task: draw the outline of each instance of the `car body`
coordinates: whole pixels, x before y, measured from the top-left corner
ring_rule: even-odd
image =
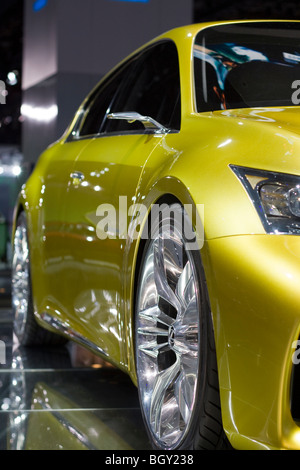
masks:
[[[164,331],[151,329],[154,316],[145,324],[141,306],[137,328],[136,305],[143,302],[147,289],[160,299],[169,300],[173,295],[162,274],[177,270],[173,253],[155,278],[162,251],[159,237],[149,246],[142,236],[155,204],[185,208],[197,239],[198,253],[191,255],[184,237],[184,254],[191,268],[190,278],[197,312],[205,297],[205,320],[192,318],[200,333],[205,358],[210,356],[206,342],[212,330],[218,373],[216,387],[219,391],[222,427],[228,441],[235,449],[300,449],[300,429],[297,424],[297,348],[300,331],[300,255],[298,190],[300,183],[299,149],[300,109],[296,103],[300,29],[299,22],[247,21],[192,25],[168,32],[137,51],[115,68],[86,99],[63,137],[45,151],[21,193],[15,212],[14,308],[23,333],[27,315],[26,305],[31,304],[38,326],[80,342],[129,374],[142,391],[141,399],[152,443],[160,449],[203,448],[191,442],[194,424],[207,403],[201,383],[205,360],[195,353],[200,336],[190,331],[191,338],[172,322],[167,334],[167,348],[182,360],[187,347],[191,373],[158,363]],[[18,254],[26,233],[28,246],[22,256],[26,280],[30,269],[32,293],[27,297],[24,314],[18,314],[23,297],[17,282],[22,276]],[[171,394],[169,405],[175,404],[180,410],[174,418],[177,439],[164,441],[167,392]],[[149,94],[138,85],[151,60],[159,78]],[[126,106],[128,95],[132,104],[142,92],[146,111]],[[154,397],[149,411],[147,403],[149,386]],[[94,121],[93,102],[103,120]],[[125,234],[121,229],[124,214],[129,227]],[[147,286],[147,268],[156,281]],[[186,398],[188,410],[186,414],[178,396]],[[146,113],[160,104],[165,112]],[[155,392],[165,385],[164,399]],[[143,333],[145,345],[136,341]],[[159,417],[153,415],[155,407],[160,408]],[[144,364],[149,377],[143,377]],[[157,379],[150,378],[154,369]],[[25,282],[22,289],[31,289]],[[172,379],[180,377],[174,386]],[[121,85],[122,93],[115,95]]]

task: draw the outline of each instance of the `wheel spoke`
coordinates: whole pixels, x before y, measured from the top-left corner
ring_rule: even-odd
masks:
[[[166,275],[166,270],[164,262],[164,254],[163,239],[160,235],[154,242],[154,277],[158,295],[175,308],[179,313],[181,310],[181,305],[179,300],[173,291],[168,283]]]
[[[162,411],[165,400],[167,390],[175,380],[176,377],[180,369],[180,365],[179,360],[177,360],[172,366],[158,374],[151,398],[150,415],[150,420],[153,426],[155,433],[159,436],[161,436],[162,430]]]
[[[169,345],[168,342],[166,342],[159,344],[155,341],[151,341],[144,344],[141,344],[138,349],[145,354],[153,358],[157,359],[159,353],[169,349]]]
[[[187,423],[190,415],[190,407],[188,403],[188,399],[186,396],[186,380],[185,376],[182,371],[176,380],[175,391],[175,395],[179,410],[182,417],[185,423]]]
[[[176,293],[179,298],[184,306],[185,310],[195,294],[195,290],[194,281],[193,275],[191,267],[190,262],[187,262],[178,280],[178,282],[176,288]]]
[[[198,304],[195,296],[191,301],[186,310],[179,320],[179,325],[177,328],[177,336],[175,345],[182,354],[188,354],[193,358],[197,357],[199,348],[199,315]]]
[[[158,321],[163,324],[169,327],[173,324],[175,320],[171,317],[160,310],[160,309],[157,305],[153,307],[151,307],[140,312],[139,315],[140,319],[144,319],[145,320],[156,324]]]
[[[164,239],[164,262],[166,273],[167,280],[173,291],[175,291],[176,286],[179,278],[183,270],[184,262],[184,254],[183,243],[170,234],[171,239]]]
[[[169,334],[167,330],[158,327],[150,326],[146,326],[144,327],[140,327],[138,330],[138,334],[144,335],[155,336],[164,336],[168,337],[168,333]]]

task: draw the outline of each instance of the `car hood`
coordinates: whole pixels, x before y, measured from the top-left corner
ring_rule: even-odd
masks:
[[[269,108],[256,108],[228,110],[217,112],[217,114],[238,119],[242,121],[246,120],[269,125],[269,126],[276,127],[279,131],[282,130],[287,131],[300,136],[300,107],[271,107]]]

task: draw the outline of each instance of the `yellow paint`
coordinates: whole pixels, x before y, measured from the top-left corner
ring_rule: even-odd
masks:
[[[104,350],[112,361],[128,373],[136,382],[133,345],[134,287],[139,240],[123,239],[98,240],[96,208],[102,203],[117,204],[119,195],[127,196],[129,201],[146,204],[147,208],[167,194],[171,194],[183,204],[204,204],[205,243],[201,251],[211,303],[217,350],[224,427],[233,445],[238,448],[300,448],[300,430],[292,420],[289,409],[289,387],[292,363],[292,342],[298,339],[300,327],[300,239],[296,236],[266,235],[258,215],[244,188],[230,168],[229,164],[300,175],[300,107],[222,111],[197,114],[194,108],[192,48],[195,34],[207,24],[177,29],[163,36],[175,40],[179,52],[182,93],[182,127],[180,133],[165,135],[120,135],[66,143],[71,127],[61,139],[44,153],[20,196],[19,204],[27,213],[29,228],[34,301],[37,314],[45,312],[57,317]],[[85,174],[85,182],[70,179],[71,171],[79,171]]]

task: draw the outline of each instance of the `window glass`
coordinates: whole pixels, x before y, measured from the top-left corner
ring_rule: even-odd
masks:
[[[180,85],[179,66],[177,49],[174,43],[170,41],[165,41],[151,47],[140,55],[134,68],[131,69],[131,74],[111,108],[111,112],[137,112],[144,116],[148,116],[156,120],[165,127],[176,130],[180,130],[181,116],[181,106]],[[143,126],[140,122],[128,123],[126,121],[110,120],[106,120],[105,132],[116,132],[136,130],[144,130]]]
[[[80,137],[82,137],[99,134],[105,119],[106,114],[109,112],[110,106],[119,87],[128,74],[128,70],[132,64],[130,63],[122,67],[102,84],[100,86],[92,95],[87,105],[82,119],[81,120],[77,134]]]
[[[299,23],[281,22],[255,22],[257,23],[229,24],[206,28],[197,35],[194,48],[195,93],[198,112],[238,108],[280,106],[291,106],[299,104],[299,100],[294,100],[295,93],[293,91],[300,76],[300,27]]]

